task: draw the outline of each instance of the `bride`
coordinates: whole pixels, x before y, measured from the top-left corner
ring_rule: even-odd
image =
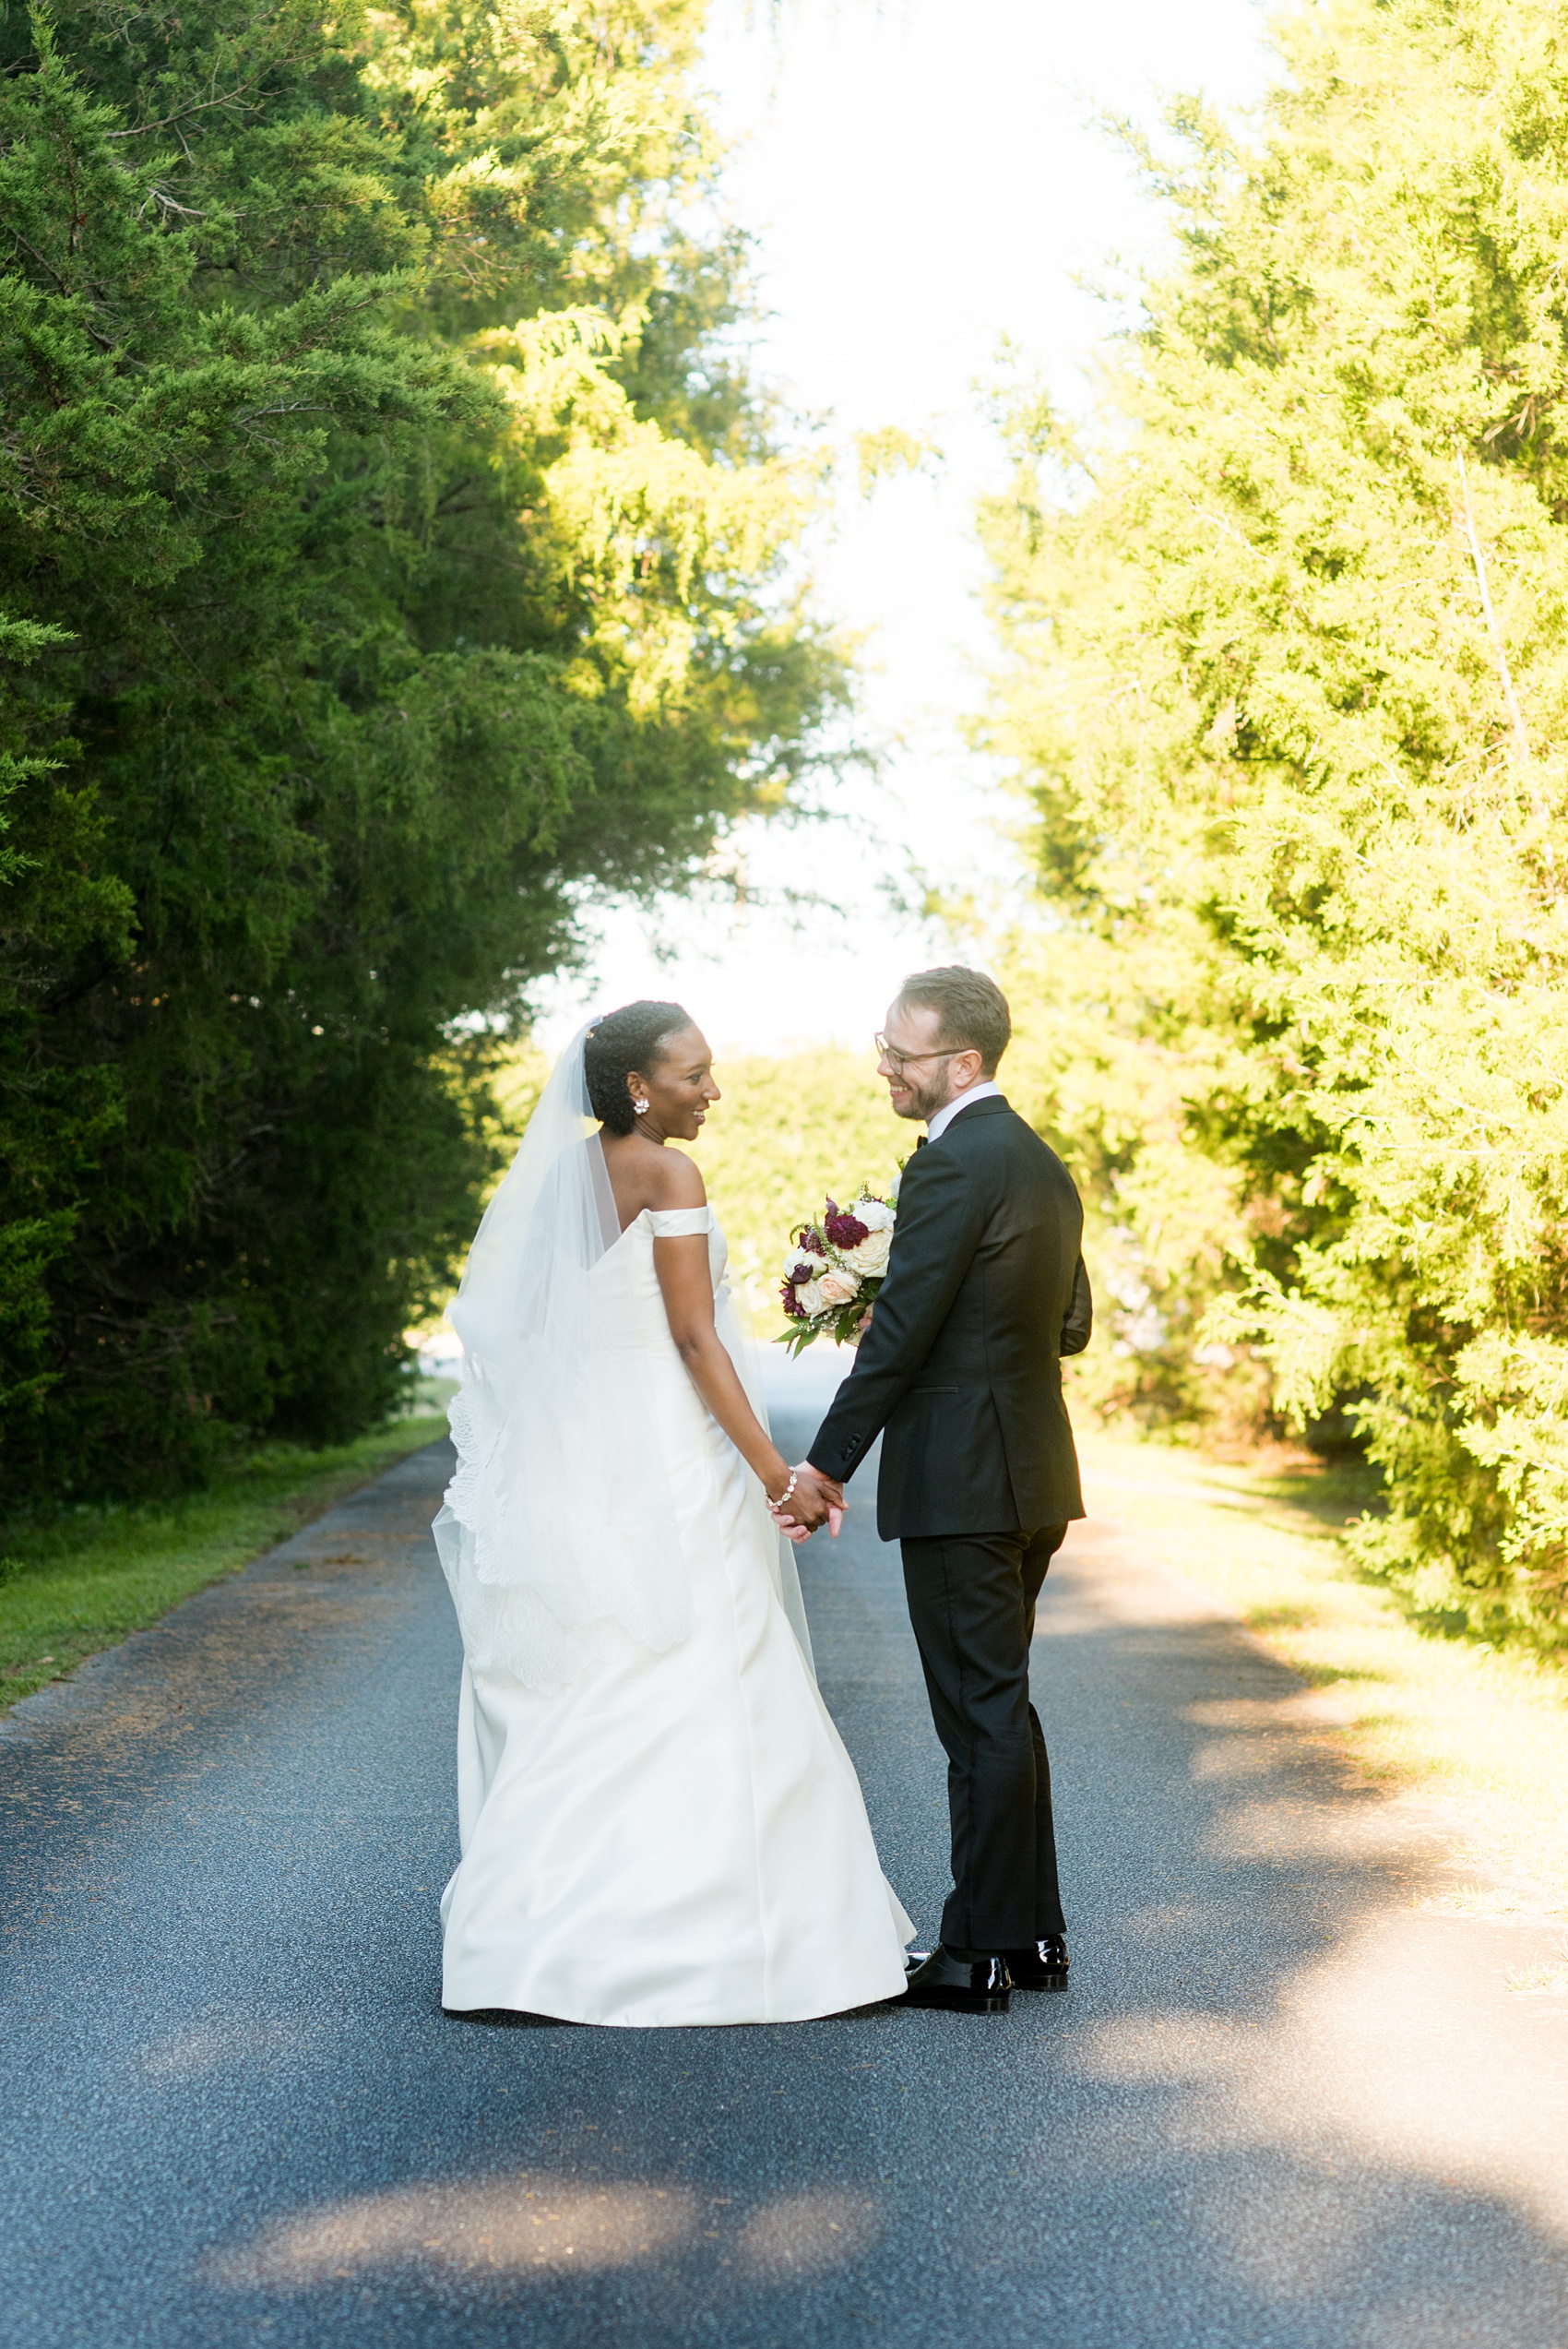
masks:
[[[590,2024],[667,2026],[797,2021],[900,1996],[912,1926],[881,1873],[855,1772],[817,1690],[791,1550],[769,1513],[785,1502],[798,1525],[820,1525],[837,1494],[805,1466],[792,1472],[775,1448],[724,1280],[726,1251],[695,1163],[668,1143],[695,1140],[718,1093],[707,1043],[679,1005],[640,1001],[584,1030],[560,1060],[476,1237],[451,1317],[465,1347],[462,1388],[450,1413],[459,1464],[434,1529],[465,1644],[458,1734],[459,1865],[444,1895],[444,2007],[454,2013],[512,2009]]]

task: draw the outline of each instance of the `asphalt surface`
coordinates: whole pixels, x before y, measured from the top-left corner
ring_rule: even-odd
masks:
[[[113,2345],[627,2343],[634,2349],[884,2342],[912,2349],[1566,2349],[1568,2311],[1568,2000],[1511,1994],[1508,1973],[1562,1943],[1562,1926],[1509,1936],[1418,1905],[1446,1865],[1440,1826],[1344,1781],[1312,1694],[1219,1612],[1102,1520],[1078,1531],[1047,1584],[1035,1676],[1057,1775],[1075,1985],[990,2020],[881,2011],[812,2025],[660,2033],[456,2023],[439,2013],[437,1895],[455,1857],[453,1715],[458,1647],[426,1529],[445,1474],[444,1447],[415,1458],[252,1568],[22,1707],[0,1729],[6,1971],[0,2132],[0,2338],[7,2349]],[[804,1556],[822,1682],[859,1766],[888,1875],[925,1926],[944,1890],[943,1783],[892,1553],[876,1544],[863,1480],[844,1541]]]

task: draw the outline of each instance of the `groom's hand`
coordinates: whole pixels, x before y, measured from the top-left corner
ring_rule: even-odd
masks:
[[[796,1487],[788,1506],[790,1517],[809,1532],[814,1532],[827,1521],[828,1511],[837,1496],[837,1487],[830,1494],[821,1474],[807,1463],[802,1463],[796,1471]]]
[[[785,1511],[778,1518],[778,1526],[792,1538],[799,1538],[842,1516],[846,1505],[841,1485],[803,1462],[795,1471],[796,1484]]]

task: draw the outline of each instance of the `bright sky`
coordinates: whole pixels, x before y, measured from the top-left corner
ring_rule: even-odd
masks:
[[[988,636],[974,597],[983,568],[971,527],[975,496],[1003,475],[980,393],[1004,333],[1043,366],[1060,400],[1083,404],[1086,365],[1109,314],[1075,280],[1157,251],[1161,224],[1123,153],[1099,124],[1106,113],[1153,123],[1163,93],[1197,89],[1226,109],[1253,99],[1269,71],[1255,0],[715,0],[707,60],[722,132],[738,146],[728,178],[733,214],[755,233],[767,323],[754,348],[758,368],[837,439],[891,423],[931,435],[944,454],[939,475],[885,483],[869,503],[848,495],[815,568],[823,607],[867,641],[858,731],[882,748],[882,782],[845,787],[846,819],[802,829],[751,826],[744,848],[751,903],[739,918],[704,907],[611,914],[592,972],[559,986],[543,1003],[545,1042],[555,1047],[587,1014],[643,995],[679,997],[721,1050],[778,1048],[796,1040],[869,1039],[902,972],[952,948],[888,898],[909,899],[917,867],[948,890],[1004,888],[1017,866],[1004,834],[1010,805],[992,768],[963,746],[957,721],[977,704]],[[837,901],[799,924],[769,898],[793,883]]]

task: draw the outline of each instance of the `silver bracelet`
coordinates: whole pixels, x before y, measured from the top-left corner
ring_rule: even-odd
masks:
[[[788,1484],[783,1493],[777,1501],[769,1500],[767,1504],[770,1509],[776,1513],[783,1509],[796,1488],[799,1471],[793,1468],[790,1472]]]

